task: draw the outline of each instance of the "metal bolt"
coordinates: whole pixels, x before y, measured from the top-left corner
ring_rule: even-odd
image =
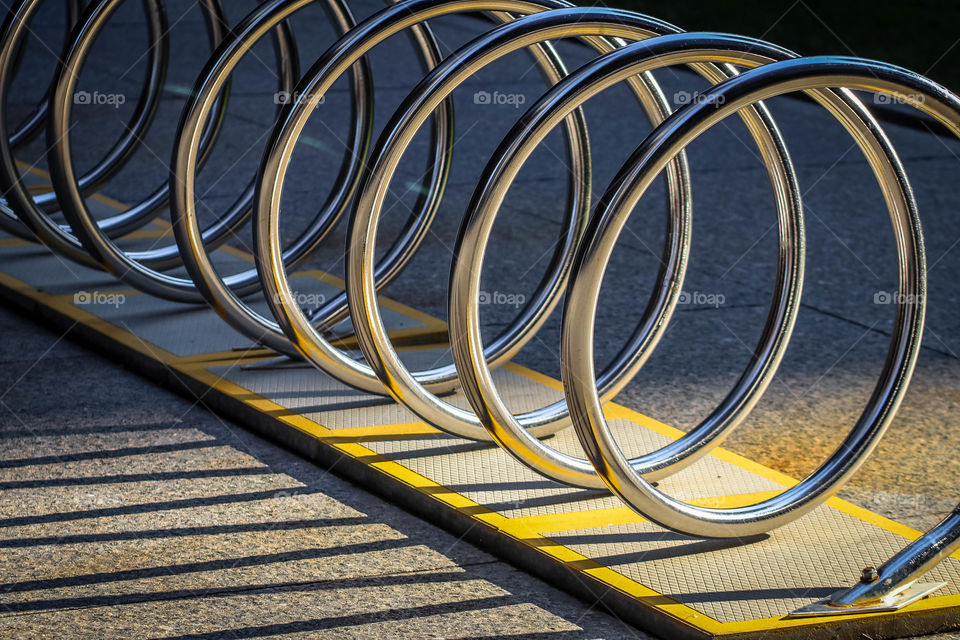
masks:
[[[861,579],[861,583],[870,583],[875,581],[880,577],[875,567],[867,567],[862,570]]]

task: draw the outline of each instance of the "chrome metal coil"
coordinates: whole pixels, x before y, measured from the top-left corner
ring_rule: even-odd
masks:
[[[309,362],[346,384],[369,393],[390,395],[427,422],[457,437],[494,441],[527,467],[560,483],[608,489],[645,517],[675,531],[706,537],[744,537],[775,529],[824,503],[863,464],[891,422],[910,382],[921,341],[926,299],[925,259],[918,211],[904,170],[884,130],[853,90],[892,96],[931,116],[960,137],[960,98],[926,78],[891,65],[849,58],[804,57],[757,39],[709,33],[686,33],[664,22],[626,11],[574,7],[561,0],[404,0],[357,23],[342,0],[321,3],[341,37],[301,75],[295,37],[285,21],[312,0],[268,0],[229,30],[219,0],[201,2],[213,51],[181,114],[168,180],[140,203],[107,220],[96,220],[83,199],[117,175],[154,119],[169,51],[162,0],[144,0],[150,40],[148,73],[126,132],[94,168],[80,177],[74,172],[69,132],[77,78],[95,39],[123,0],[67,3],[72,31],[49,91],[29,119],[14,129],[6,126],[6,104],[30,24],[43,0],[23,0],[6,18],[0,43],[0,127],[14,133],[0,137],[0,185],[6,195],[0,226],[21,237],[36,239],[68,258],[112,273],[144,292],[179,302],[206,302],[230,325],[262,346]],[[802,91],[831,114],[855,140],[875,175],[893,222],[900,282],[895,325],[883,369],[869,401],[840,447],[807,478],[775,497],[746,507],[719,509],[690,505],[660,492],[652,481],[673,474],[709,453],[748,416],[771,382],[786,351],[799,309],[805,249],[802,197],[786,145],[762,100]],[[753,357],[734,387],[708,417],[675,442],[632,459],[626,458],[601,410],[642,368],[666,330],[681,292],[690,252],[691,180],[683,150],[706,131],[734,113],[744,120],[768,172],[778,211],[779,251],[774,295]],[[518,118],[481,173],[458,234],[448,292],[449,338],[455,364],[413,372],[402,362],[387,333],[376,296],[408,264],[431,227],[444,194],[452,150],[454,90],[483,68],[514,51],[528,51],[550,88]],[[563,130],[570,176],[563,231],[543,280],[520,314],[493,341],[483,342],[479,314],[481,275],[495,219],[511,184],[538,145],[558,126]],[[255,179],[214,223],[203,228],[196,207],[196,178],[218,136],[234,69],[268,32],[275,39],[279,88],[295,98],[280,107]],[[659,274],[640,323],[611,364],[596,372],[593,339],[600,288],[615,243],[640,198],[659,175],[665,172],[670,214]],[[334,188],[308,227],[287,247],[280,240],[280,201],[294,149],[320,98],[344,75],[351,81],[352,130]],[[595,209],[590,198],[591,166],[583,104],[621,81],[627,83],[654,127],[607,186]],[[563,400],[514,416],[502,398],[490,371],[511,359],[531,340],[562,301]],[[403,31],[413,37],[425,74],[372,145],[374,89],[366,55],[387,38]],[[879,582],[837,597],[832,606],[844,611],[890,596],[960,545],[959,511],[881,568]],[[300,308],[288,274],[314,251],[345,213],[349,218],[346,291],[313,312]],[[431,138],[427,183],[401,233],[386,251],[377,253],[376,238],[389,185],[407,148],[429,119]],[[31,196],[14,161],[14,150],[45,124],[53,193]],[[426,20],[462,12],[483,13],[494,26],[444,59]],[[651,72],[674,65],[686,65],[714,85],[697,100],[674,111]],[[257,268],[221,278],[210,255],[252,218]],[[123,251],[115,241],[166,209],[170,211],[177,244],[140,252]],[[579,38],[599,55],[571,74],[551,41]],[[324,330],[350,316],[364,361],[335,347]],[[541,438],[573,424],[585,457],[558,452]],[[265,295],[273,318],[258,313],[244,297],[258,291]],[[472,409],[459,408],[441,396],[461,387]],[[53,212],[61,211],[68,224],[55,222]],[[180,265],[189,277],[170,275]]]

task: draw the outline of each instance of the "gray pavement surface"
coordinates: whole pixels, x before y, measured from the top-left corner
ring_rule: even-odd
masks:
[[[465,543],[204,409],[200,399],[192,401],[170,393],[27,319],[0,309],[0,327],[7,338],[0,347],[0,638],[320,638],[468,638],[516,636],[536,638],[642,638],[646,635]]]
[[[770,104],[789,145],[804,196],[808,252],[803,307],[789,352],[775,381],[748,421],[727,441],[727,447],[798,478],[810,471],[838,444],[868,398],[886,352],[893,316],[888,294],[896,288],[896,262],[890,222],[869,169],[850,138],[817,106],[791,99],[775,99]],[[706,134],[689,149],[694,189],[693,253],[685,287],[694,302],[681,306],[654,356],[617,400],[667,423],[687,429],[706,417],[732,386],[746,364],[769,305],[777,247],[776,218],[767,177],[743,125],[732,120]],[[916,528],[928,528],[956,503],[960,433],[952,426],[960,404],[960,321],[956,314],[960,268],[960,191],[960,144],[924,131],[890,125],[886,128],[906,166],[919,202],[928,254],[930,296],[925,345],[911,389],[889,434],[841,496]],[[455,92],[457,135],[449,186],[429,238],[388,294],[405,303],[445,319],[448,267],[459,221],[483,165],[524,109],[508,104],[478,104],[475,92],[499,92],[531,104],[545,87],[522,52],[491,65]],[[484,274],[485,291],[528,296],[540,280],[563,218],[567,171],[562,139],[555,132],[518,177],[495,228]],[[265,41],[242,66],[220,140],[200,180],[201,210],[209,220],[232,201],[254,173],[274,107],[271,47]],[[80,89],[130,97],[122,106],[77,107],[74,139],[77,167],[90,166],[109,146],[131,112],[143,71],[143,27],[138,2],[123,5],[81,76]],[[195,2],[168,1],[173,57],[162,106],[142,150],[104,191],[122,202],[136,202],[163,181],[180,107],[209,49]],[[639,204],[617,249],[603,291],[597,338],[600,365],[619,348],[643,310],[656,271],[664,229],[663,188],[659,185]],[[289,238],[302,229],[327,193],[338,168],[349,122],[347,85],[341,79],[309,124],[284,186],[283,234]],[[625,89],[614,88],[586,106],[595,170],[595,199],[650,126]],[[378,130],[422,75],[409,43],[396,36],[373,54]],[[31,65],[19,78],[14,108],[24,114],[41,91],[62,27],[59,10],[51,9],[38,24]],[[424,167],[426,136],[421,133],[396,176],[380,242],[386,244],[410,211]],[[292,19],[305,69],[334,36],[320,7],[312,4]],[[546,374],[559,374],[559,313],[555,315],[517,360]],[[443,51],[450,52],[486,28],[475,18],[451,17],[433,24]],[[83,405],[54,412],[48,384],[17,385],[38,401],[37,424],[72,423]],[[345,225],[341,223],[307,264],[341,274]],[[658,73],[668,95],[678,100],[705,85],[686,71]],[[514,305],[491,305],[483,311],[486,335],[492,338],[517,313]],[[561,52],[572,69],[591,57],[585,47],[561,42]],[[43,139],[23,151],[22,159],[43,169]],[[130,400],[125,392],[116,397],[92,397],[81,402],[109,402],[120,412]],[[381,5],[365,0],[349,3],[358,18],[369,14]],[[227,7],[234,21],[255,4],[248,0]],[[93,383],[73,375],[65,390]],[[73,451],[92,451],[97,447],[80,442]],[[235,246],[249,246],[249,235],[240,235]],[[111,449],[129,446],[104,440]]]

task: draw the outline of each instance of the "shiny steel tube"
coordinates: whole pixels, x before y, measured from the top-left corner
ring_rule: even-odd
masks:
[[[522,420],[511,413],[502,400],[493,381],[481,339],[478,299],[483,260],[496,214],[511,183],[530,154],[565,113],[582,105],[598,91],[581,91],[580,84],[568,79],[541,99],[505,139],[482,174],[458,238],[450,283],[449,311],[452,345],[460,379],[472,406],[486,428],[518,460],[544,476],[572,485],[594,487],[603,484],[589,461],[556,451],[526,431]],[[758,353],[762,353],[737,388],[711,417],[679,442],[630,461],[637,471],[652,479],[672,474],[708,452],[743,419],[769,383],[786,347],[799,306],[803,264],[803,225],[799,191],[788,156],[770,117],[760,104],[758,112],[740,112],[757,142],[774,188],[781,239],[777,287]],[[690,236],[681,220],[669,220],[667,243],[653,294],[633,336],[600,377],[601,401],[611,400],[638,371],[665,331],[683,284],[669,268],[674,259],[672,246]],[[742,42],[738,64],[753,66],[796,55],[760,41]],[[722,66],[695,66],[709,79],[716,83],[733,74],[731,68],[719,75],[718,71],[733,56],[716,56],[704,51],[702,62],[713,62]],[[562,400],[540,411],[567,416],[566,403]],[[669,63],[651,56],[650,70]],[[656,40],[651,42],[687,42],[678,36],[679,40]],[[622,55],[618,52],[603,59]],[[700,446],[690,446],[695,439]]]
[[[905,547],[876,570],[877,574],[874,580],[862,580],[852,587],[832,597],[826,606],[841,608],[855,608],[873,605],[908,586],[960,548],[960,504],[951,513],[926,533]]]
[[[184,110],[171,167],[172,207],[175,235],[188,272],[209,304],[233,327],[257,343],[293,357],[300,355],[272,319],[265,318],[245,303],[238,293],[238,285],[260,286],[256,268],[225,278],[219,275],[209,255],[210,247],[199,227],[194,190],[197,171],[198,134],[211,109],[211,99],[244,53],[269,26],[287,18],[313,0],[278,0],[264,4],[246,19],[229,46],[222,51],[197,86],[193,97]],[[351,61],[339,67],[334,80],[351,70],[354,84],[368,87],[356,96],[354,120],[364,123],[361,137],[355,135],[336,183],[317,218],[299,238],[281,252],[284,268],[289,269],[308,256],[352,202],[372,132],[373,99],[365,53],[378,42],[359,39],[369,18],[328,50],[338,63],[348,55]],[[452,150],[453,118],[451,104],[434,121],[428,171],[430,177],[426,196],[419,199],[411,216],[413,222],[431,218],[435,202],[442,193]],[[431,32],[424,25],[414,25],[410,33],[424,68],[428,70],[440,61],[439,49]],[[329,325],[344,317],[344,305],[336,299],[314,314],[321,326]],[[296,99],[318,100],[324,93],[315,91],[302,82],[290,92]],[[397,272],[396,260],[388,256],[381,265],[384,286]],[[413,253],[412,240],[408,234],[398,240],[397,246],[408,253]],[[334,16],[345,29],[354,23],[342,6],[340,16]],[[324,64],[322,57],[305,76],[314,77]]]
[[[525,159],[562,116],[627,75],[610,75],[600,84],[587,85],[587,70],[577,71],[578,80],[569,79],[530,108],[531,116],[507,136],[481,177],[454,252],[457,256],[451,277],[450,322],[455,359],[466,394],[483,423],[515,458],[543,475],[568,484],[593,487],[600,481],[590,461],[556,451],[530,434],[502,402],[484,358],[481,338],[478,299],[483,259],[498,208]],[[751,362],[729,394],[707,418],[673,443],[629,461],[635,471],[651,481],[676,473],[713,450],[748,415],[770,383],[785,352],[799,306],[803,261],[802,209],[789,163],[781,169],[782,177],[771,171],[771,182],[780,214],[780,254],[776,288],[764,329]],[[643,365],[665,330],[682,283],[670,278],[662,268],[656,280],[657,287],[637,329],[614,360],[598,377],[601,403],[615,396]],[[759,41],[744,38],[728,43],[729,50],[721,53],[702,51],[703,59],[722,64],[735,59],[738,66],[753,67],[780,59],[795,58],[794,54]],[[852,113],[852,121],[841,120],[855,136],[871,136],[878,125],[855,97],[848,93],[823,92],[814,97],[836,110]],[[664,65],[668,55],[695,42],[679,36],[650,43],[649,65]],[[777,148],[758,138],[768,171],[777,166]],[[615,60],[638,55],[625,49],[606,57],[602,63],[609,67]],[[893,150],[886,146],[888,163],[900,167]],[[564,400],[550,408],[555,411],[566,410]],[[625,180],[626,165],[616,180]],[[602,202],[614,193],[609,188]]]
[[[368,391],[382,392],[384,375],[339,351],[315,328],[299,307],[280,261],[281,255],[278,241],[280,195],[287,163],[297,138],[312,110],[308,101],[302,100],[275,133],[272,149],[264,159],[255,238],[258,260],[268,301],[287,335],[313,363],[349,385]],[[422,124],[433,111],[444,103],[454,87],[490,60],[475,62],[464,57],[465,48],[452,55],[433,71],[405,102],[405,109],[395,114],[371,155],[378,159],[366,176],[361,198],[351,217],[351,230],[358,229],[358,216],[363,216],[369,207],[367,185],[378,184],[385,190],[390,182],[378,169],[383,166],[382,152],[414,105],[420,106],[421,88],[436,77],[449,79],[444,94],[438,96],[427,109],[421,109],[416,127]],[[383,39],[412,23],[452,12],[478,9],[527,13],[544,8],[540,2],[482,2],[438,0],[414,0],[385,11],[371,19],[371,28],[379,31],[378,39]],[[560,286],[589,211],[589,168],[584,155],[572,154],[573,190],[568,194],[566,236],[552,263],[548,291]],[[361,341],[367,316],[357,312],[349,286],[354,275],[352,262],[363,257],[370,269],[370,287],[376,291],[378,276],[371,245],[358,252],[353,246],[348,247],[348,293],[354,327]],[[473,439],[490,439],[477,421],[467,418],[456,423],[449,419],[429,420],[432,424],[453,434]],[[458,381],[453,366],[420,374],[418,383],[434,392],[448,390]],[[648,96],[657,91],[645,76],[645,84],[635,88],[635,92],[656,122],[664,116],[666,106],[660,94],[652,101]],[[674,203],[686,211],[688,183],[683,169],[677,169],[670,182]],[[566,122],[565,133],[574,150],[582,149],[586,131],[574,113]],[[632,36],[647,37],[660,31],[676,29],[657,21],[637,16]],[[570,37],[581,36],[601,51],[610,51],[611,45],[588,28],[571,28],[568,20],[563,23]],[[328,77],[318,74],[300,92],[302,96],[323,95],[335,73]],[[546,422],[535,426],[538,435],[545,435],[565,426],[561,421]],[[555,293],[546,292],[537,298],[536,314],[555,302]],[[532,38],[526,42],[513,44],[509,50],[520,50],[550,38]],[[512,329],[515,336],[522,337],[520,326],[526,319]],[[336,62],[323,60],[325,68],[335,69]],[[408,144],[413,135],[412,130],[400,150]],[[411,398],[405,397],[400,401],[410,406]],[[364,47],[358,46],[354,55],[359,55]],[[459,69],[460,73],[454,78],[452,72]],[[363,347],[368,360],[371,354]]]
[[[873,137],[854,137],[877,178],[889,210],[897,246],[901,291],[887,360],[871,397],[856,424],[834,454],[800,483],[765,501],[739,508],[719,509],[689,505],[664,494],[635,471],[621,451],[602,411],[595,384],[592,341],[600,284],[613,247],[634,203],[669,159],[712,126],[744,106],[785,93],[840,87],[869,91],[890,91],[899,97],[908,91],[933,98],[940,92],[935,84],[898,69],[873,63],[835,58],[811,58],[778,62],[745,72],[705,93],[703,102],[678,111],[639,147],[631,159],[631,171],[609,189],[603,210],[593,219],[575,264],[573,282],[564,308],[561,352],[564,390],[582,446],[598,472],[617,495],[649,519],[676,531],[707,537],[743,537],[769,531],[807,513],[830,497],[864,462],[892,420],[912,374],[921,340],[926,296],[926,277],[921,228],[912,193],[899,165],[889,163],[889,143],[879,129]],[[582,70],[600,80],[605,75],[632,72],[644,67],[624,55],[619,63]],[[729,36],[705,34],[683,46],[721,51],[728,47]],[[650,55],[639,42],[635,51],[643,57]],[[678,53],[674,58],[680,61],[697,53]],[[890,80],[885,83],[875,77],[883,72]],[[944,109],[955,106],[949,101],[941,103]]]
[[[48,159],[55,189],[65,216],[86,249],[102,266],[125,282],[147,293],[182,302],[201,302],[202,298],[191,280],[174,276],[160,271],[182,264],[181,256],[175,244],[136,252],[124,251],[104,232],[88,208],[80,192],[71,161],[71,143],[69,133],[77,73],[95,38],[118,5],[116,0],[103,2],[99,13],[91,16],[87,29],[77,35],[60,66],[48,121]],[[296,60],[296,47],[288,27],[280,24],[274,32],[279,72],[278,76],[279,90],[287,91],[291,89],[299,72]],[[240,194],[231,209],[213,224],[206,238],[209,243],[216,245],[226,242],[248,214],[252,189]],[[200,159],[197,163],[202,166],[211,148],[211,132],[220,128],[224,114],[222,97],[230,90],[227,83],[214,98],[212,110],[218,115],[199,132]],[[140,216],[151,215],[166,205],[169,192],[169,180],[165,180],[162,185],[142,202],[121,215]],[[227,34],[221,31],[213,43],[217,51],[222,50],[221,42]],[[218,28],[226,29],[223,22]]]
[[[41,132],[46,118],[48,104],[47,103],[52,87],[48,87],[45,93],[31,112],[8,136],[9,145],[14,150],[30,142]],[[83,9],[82,0],[68,0],[65,5],[66,13],[66,27],[64,37],[68,39]],[[11,72],[11,77],[16,75],[23,57],[25,46],[25,42],[16,53],[13,62],[13,68]],[[49,0],[53,3],[58,0]]]
[[[421,381],[460,373],[459,382],[466,377],[453,365],[411,375],[392,347],[379,314],[369,269],[381,203],[396,164],[415,133],[417,125],[433,105],[482,66],[528,42],[580,35],[599,35],[635,40],[679,31],[646,21],[642,16],[621,11],[571,8],[530,16],[494,30],[466,45],[454,56],[457,61],[439,69],[422,83],[403,118],[398,120],[389,138],[378,143],[379,157],[370,170],[366,189],[351,221],[351,242],[348,253],[348,291],[357,338],[366,358],[395,397],[423,419],[445,430],[458,423],[457,433],[486,430],[495,440],[502,434],[477,418],[478,407],[465,411],[427,391]],[[495,366],[509,359],[530,340],[558,303],[569,274],[569,262],[561,262],[532,297],[522,313],[486,349],[480,348],[480,359]],[[777,167],[771,178],[793,197],[785,199],[781,217],[790,229],[790,248],[796,270],[789,279],[800,282],[802,236],[798,193],[785,149],[770,118],[751,113],[747,119],[769,166]],[[666,325],[682,283],[689,245],[689,206],[671,207],[667,246],[659,279],[671,284],[663,290],[664,296],[651,311],[657,325]],[[562,402],[516,416],[517,429],[536,441],[543,431],[568,425],[568,415]],[[551,473],[550,468],[536,468],[549,477],[584,486],[603,486],[599,479],[589,470],[575,478]],[[479,245],[461,238],[454,253],[470,252]],[[463,300],[454,292],[450,299],[452,320]],[[723,71],[715,68],[705,74],[715,82],[727,76]],[[462,328],[451,325],[451,340],[455,345],[462,337]],[[516,455],[516,450],[506,438],[500,443]],[[664,113],[649,113],[656,125]],[[517,126],[525,128],[530,118],[523,116]],[[570,239],[570,247],[580,243],[579,236]],[[570,109],[558,123],[576,110]],[[502,146],[494,156],[501,157]]]
[[[109,260],[104,259],[101,244],[122,236],[148,222],[166,207],[169,191],[166,179],[140,202],[105,220],[95,220],[90,214],[83,196],[86,190],[85,183],[93,179],[102,185],[116,174],[137,148],[154,118],[168,67],[167,55],[159,73],[160,83],[154,90],[156,98],[148,101],[141,98],[138,104],[150,103],[150,112],[138,120],[138,128],[127,133],[124,140],[108,153],[104,172],[93,171],[82,177],[75,176],[71,154],[70,124],[76,86],[83,67],[95,41],[121,3],[101,1],[90,6],[62,56],[54,79],[47,122],[47,155],[56,201],[74,233],[105,269],[110,270]],[[281,90],[294,83],[298,75],[295,43],[290,29],[282,28],[273,33],[277,57],[278,83]],[[228,33],[226,16],[219,0],[202,0],[203,13],[211,48],[215,50]],[[203,133],[203,160],[207,159],[226,115],[229,87],[217,99],[217,117]],[[132,254],[132,258],[145,265],[157,268],[171,268],[181,264],[176,251],[149,250]]]
[[[103,187],[124,165],[141,143],[141,139],[151,125],[162,95],[169,55],[169,30],[163,6],[158,0],[144,0],[150,43],[146,56],[148,72],[134,110],[125,126],[123,135],[94,167],[78,178],[71,186],[76,192],[76,198],[82,202],[85,196]],[[70,224],[60,225],[50,219],[49,214],[62,209],[69,222],[71,217],[63,183],[59,180],[56,168],[51,163],[51,176],[55,190],[31,198],[31,202],[21,202],[16,196],[8,201],[14,214],[52,248],[88,266],[100,266],[90,263],[85,249],[81,249],[82,238],[76,237]],[[98,232],[110,238],[119,237],[146,225],[167,198],[162,188],[140,206],[96,222]],[[85,43],[87,49],[119,2],[102,1],[93,3],[77,18],[78,26],[69,36],[66,58],[70,60],[79,43]],[[60,58],[45,107],[48,141],[51,148],[62,141],[57,136],[50,141],[52,125],[57,116],[49,112],[49,104],[62,82],[65,67],[75,83],[85,57],[80,56],[71,67]],[[204,0],[201,4],[210,41],[213,46],[223,37],[226,20],[219,0]],[[4,43],[7,47],[21,46],[28,31],[28,21],[42,3],[35,0],[26,0],[17,10],[23,17],[18,27],[8,31]],[[206,132],[204,147],[208,149],[219,127],[213,127]],[[19,171],[14,175],[0,176],[8,181],[19,180]],[[225,112],[226,100],[222,95],[219,101],[219,111]],[[0,162],[0,175],[9,171]],[[0,77],[6,76],[4,67],[0,72]]]
[[[83,264],[96,266],[67,227],[61,226],[48,217],[48,211],[53,192],[35,197],[29,194],[23,184],[13,156],[11,141],[6,135],[0,135],[0,187],[6,199],[6,207],[0,207],[0,226],[11,233],[25,239],[41,241],[52,249]],[[125,135],[93,170],[84,176],[84,193],[102,186],[102,178],[109,172],[118,170],[123,156],[129,152],[138,135],[149,124],[160,97],[168,54],[167,23],[165,13],[159,0],[143,0],[150,40],[147,61],[148,72],[134,114],[125,129],[135,135]],[[20,51],[30,31],[30,22],[44,0],[21,0],[20,4],[9,12],[0,32],[0,131],[6,131],[6,103],[11,81],[16,70]],[[84,15],[77,20],[82,24]],[[55,78],[50,88],[57,83]]]

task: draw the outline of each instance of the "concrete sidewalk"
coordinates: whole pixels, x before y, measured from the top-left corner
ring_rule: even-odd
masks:
[[[192,402],[166,391],[58,335],[2,309],[0,325],[7,338],[0,347],[0,582],[0,638],[82,638],[425,637],[642,638],[646,635],[459,540],[282,449],[203,409],[202,398]]]

